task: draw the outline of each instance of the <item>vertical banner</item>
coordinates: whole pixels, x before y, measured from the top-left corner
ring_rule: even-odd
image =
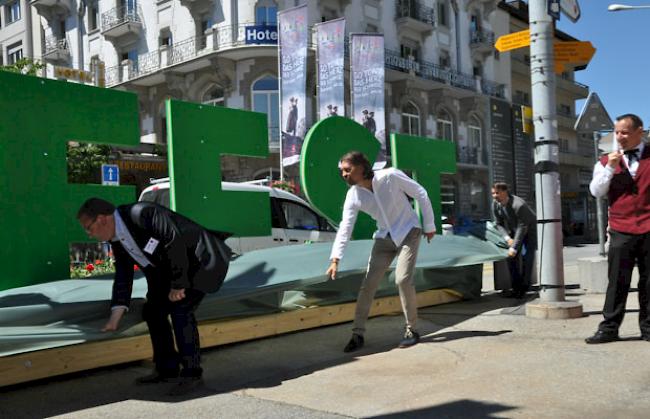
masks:
[[[281,137],[281,157],[283,166],[288,166],[299,162],[302,143],[307,129],[306,123],[306,86],[307,52],[309,33],[307,14],[307,5],[278,12],[279,58],[280,75]]]
[[[385,166],[387,152],[384,107],[384,82],[385,74],[384,51],[384,39],[382,34],[350,34],[350,45],[351,56],[350,60],[352,115],[353,119],[368,129],[381,144],[381,149],[375,162],[374,168],[381,168]]]
[[[319,120],[331,116],[345,116],[344,85],[344,51],[345,29],[345,19],[343,18],[315,25],[317,41],[318,99]]]

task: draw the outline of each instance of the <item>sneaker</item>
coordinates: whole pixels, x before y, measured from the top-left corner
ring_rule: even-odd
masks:
[[[178,372],[174,373],[173,372],[167,373],[162,373],[158,371],[153,371],[151,374],[137,378],[134,382],[138,385],[147,385],[152,384],[167,383],[176,382],[178,379]]]
[[[411,327],[407,327],[404,334],[403,338],[400,342],[399,344],[399,348],[406,348],[414,345],[418,343],[420,339],[420,337],[418,333],[410,328]]]
[[[177,384],[174,385],[167,393],[168,396],[177,397],[184,396],[189,394],[199,389],[203,386],[204,382],[202,377],[180,377]]]
[[[347,352],[346,353],[355,351],[361,349],[364,345],[364,340],[363,336],[355,333],[356,334],[353,334],[350,340],[346,346],[345,345],[344,352]]]

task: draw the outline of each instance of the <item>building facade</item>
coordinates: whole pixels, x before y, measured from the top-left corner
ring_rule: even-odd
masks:
[[[164,144],[166,140],[165,99],[172,98],[211,105],[245,109],[267,113],[269,125],[269,159],[257,159],[229,156],[222,158],[222,172],[225,179],[236,181],[278,176],[279,170],[279,117],[278,113],[277,12],[306,2],[262,0],[254,1],[164,0],[147,2],[132,0],[71,0],[45,1],[36,9],[41,17],[45,42],[43,58],[48,64],[48,76],[54,77],[54,66],[66,66],[96,74],[96,80],[107,87],[137,92],[140,104],[141,140],[143,144]],[[502,72],[493,52],[494,38],[491,20],[497,5],[494,0],[430,0],[364,1],[325,0],[307,3],[310,24],[346,17],[346,32],[379,32],[385,34],[386,94],[386,125],[389,131],[446,139],[457,144],[458,174],[443,176],[444,214],[456,218],[481,219],[489,216],[490,153],[489,98],[509,99],[508,77]],[[307,110],[311,123],[316,121],[315,47],[312,41],[308,65],[307,86],[308,97]],[[349,86],[346,86],[347,105],[349,114]]]
[[[2,0],[0,3],[0,65],[12,65],[24,58],[29,58],[40,57],[40,50],[35,52],[33,46],[39,43],[38,40],[34,41],[34,33],[33,28],[40,28],[38,16],[32,16],[32,10],[29,0]],[[36,37],[40,33],[36,31]]]
[[[556,98],[559,145],[559,166],[562,207],[563,230],[565,237],[574,236],[582,236],[586,233],[588,221],[595,214],[588,189],[594,162],[593,139],[578,135],[575,128],[576,118],[576,101],[587,98],[589,91],[589,87],[574,80],[575,72],[585,69],[586,64],[572,68],[568,68],[561,74],[556,74]],[[522,105],[531,106],[530,47],[523,47],[501,55],[508,55],[511,68],[511,101],[514,106]],[[518,32],[529,28],[527,4],[521,0],[499,3],[500,14],[508,16],[509,33]],[[561,31],[555,30],[555,42],[578,41],[577,39]]]

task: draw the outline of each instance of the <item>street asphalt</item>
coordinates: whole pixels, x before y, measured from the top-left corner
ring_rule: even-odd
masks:
[[[403,320],[401,313],[370,319],[364,348],[357,353],[345,354],[341,350],[349,338],[350,324],[326,327],[212,349],[204,350],[205,387],[188,397],[175,399],[165,396],[166,384],[140,388],[132,383],[136,377],[148,373],[152,363],[146,362],[107,368],[0,389],[0,418],[45,417],[112,418],[405,418],[650,418],[650,362],[650,343],[639,339],[637,292],[630,293],[626,318],[620,332],[622,341],[600,345],[586,345],[583,340],[595,331],[601,316],[604,294],[585,294],[578,284],[577,258],[596,255],[598,246],[565,247],[565,282],[571,286],[567,291],[567,299],[582,301],[584,313],[583,318],[568,320],[538,320],[525,317],[524,301],[503,298],[493,290],[492,269],[485,269],[484,294],[480,299],[425,308],[419,311],[421,343],[409,349],[395,348],[401,337]]]

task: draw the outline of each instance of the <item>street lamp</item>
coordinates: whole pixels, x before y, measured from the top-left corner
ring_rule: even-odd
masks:
[[[612,4],[608,6],[608,11],[612,12],[619,11],[627,10],[642,9],[646,9],[650,8],[650,5],[646,5],[634,6],[619,4]]]

